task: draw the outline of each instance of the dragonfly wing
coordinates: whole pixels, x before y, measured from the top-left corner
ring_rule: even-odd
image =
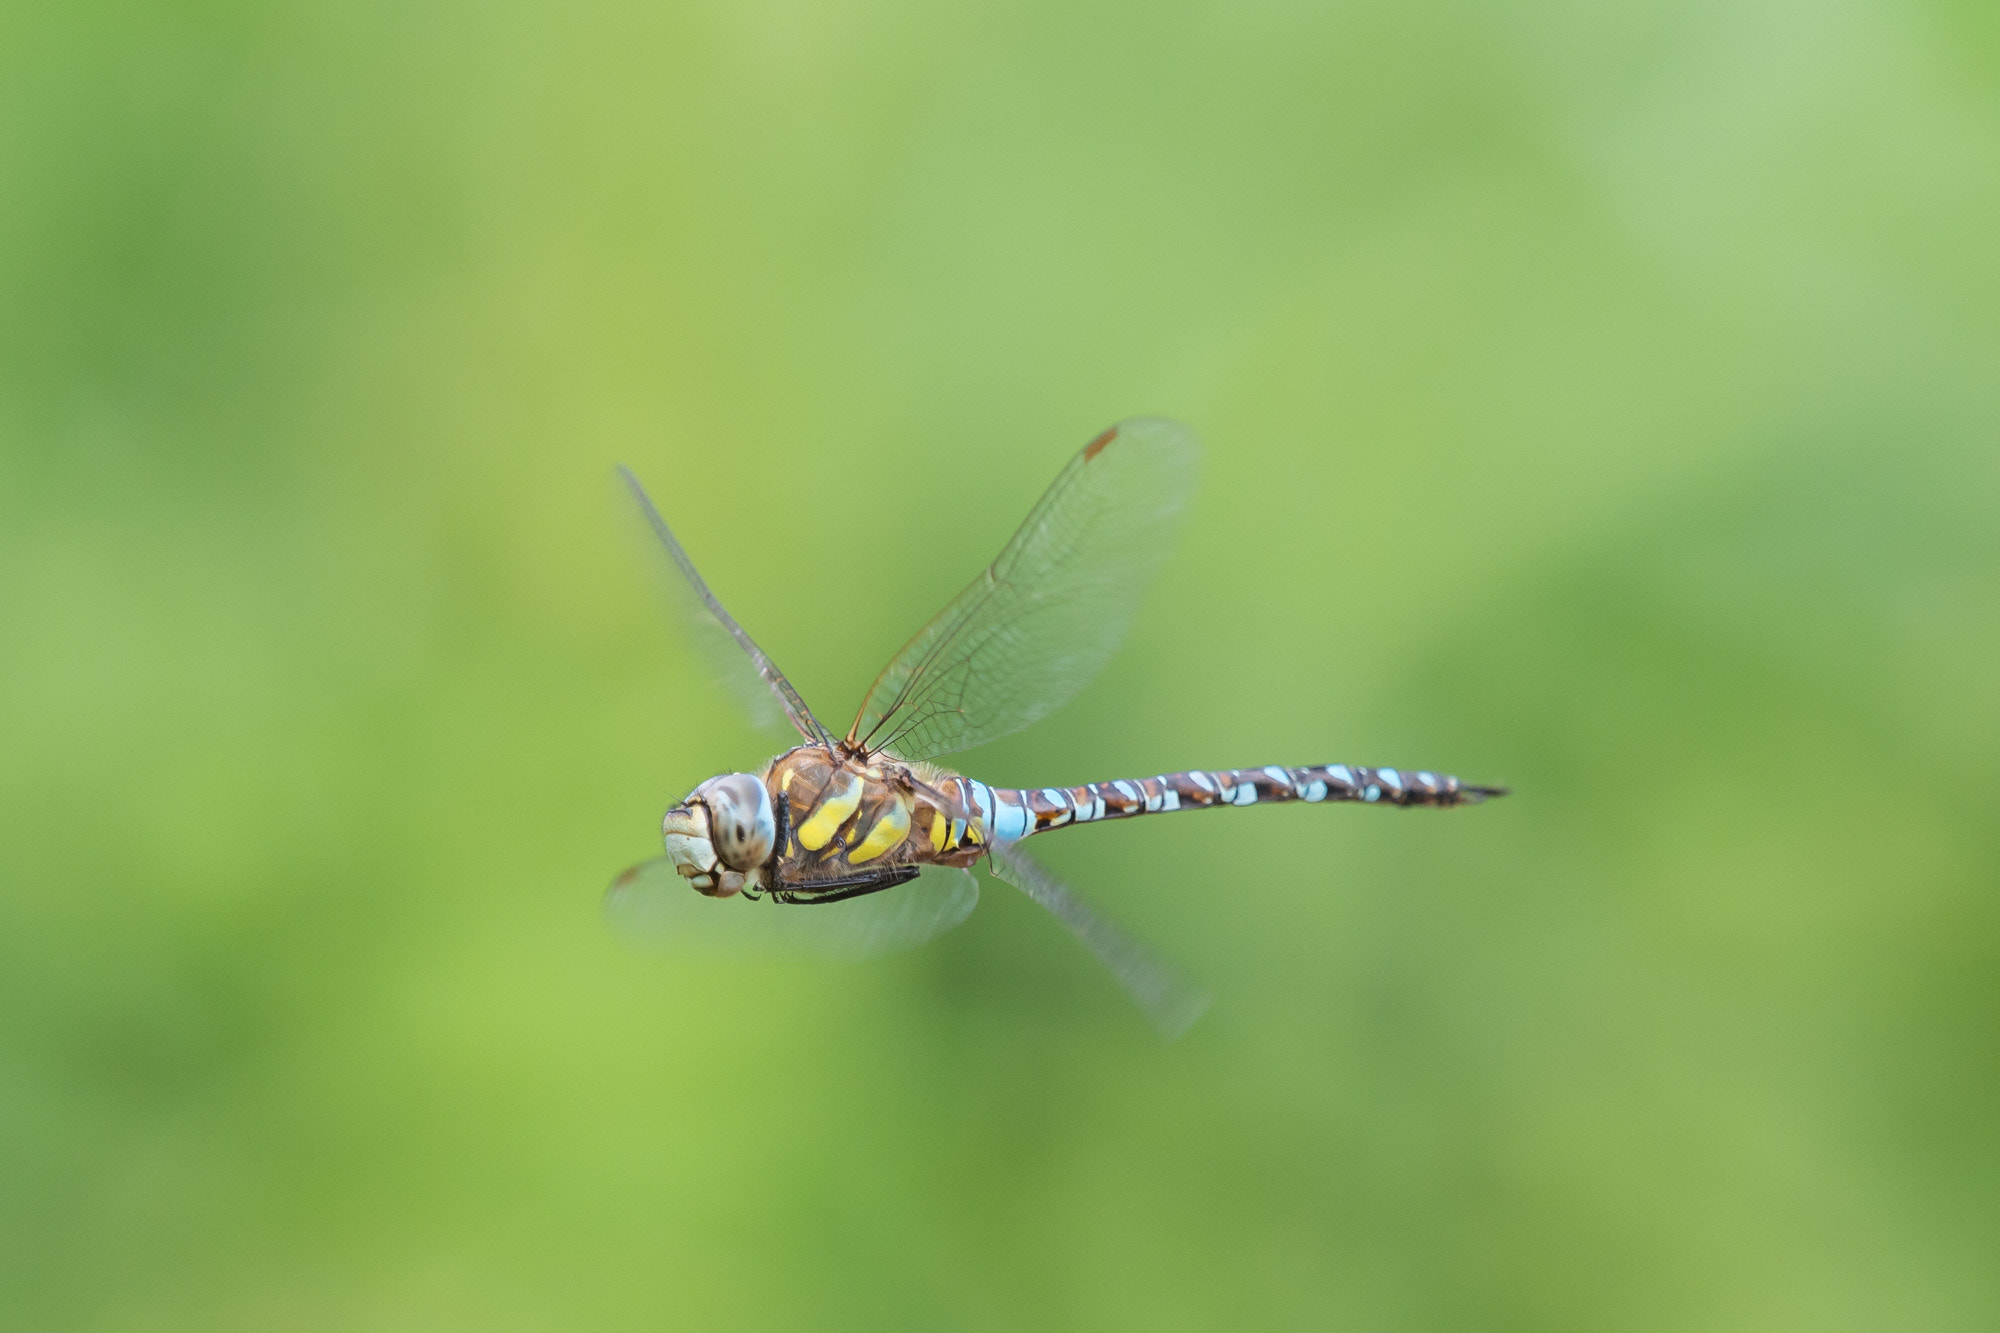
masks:
[[[1130,419],[1099,436],[1069,462],[994,562],[904,647],[875,680],[849,736],[863,744],[915,761],[966,749],[1023,728],[1065,703],[1104,666],[1131,618],[1145,587],[1168,554],[1172,526],[1193,491],[1200,451],[1192,431],[1163,419]]]
[[[711,670],[747,708],[753,726],[766,730],[786,719],[807,741],[828,744],[828,734],[783,674],[714,596],[634,474],[622,466],[617,469],[653,535],[678,571],[665,579],[697,646]]]
[[[607,892],[604,909],[615,930],[639,942],[671,952],[721,958],[815,957],[851,962],[911,949],[962,923],[978,903],[977,882],[968,871],[928,866],[916,880],[876,893],[829,904],[782,904],[770,899],[710,898],[696,892],[664,856],[632,867],[617,878]]]
[[[990,849],[989,862],[994,873],[1056,916],[1110,969],[1168,1041],[1179,1036],[1200,1017],[1210,1003],[1210,996],[1081,900],[1047,868],[1017,847],[996,845]]]

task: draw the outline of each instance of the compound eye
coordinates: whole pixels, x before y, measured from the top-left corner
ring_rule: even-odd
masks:
[[[768,862],[775,847],[775,816],[769,793],[762,782],[750,774],[729,774],[706,782],[697,793],[709,810],[712,842],[722,863],[735,871],[750,871]]]

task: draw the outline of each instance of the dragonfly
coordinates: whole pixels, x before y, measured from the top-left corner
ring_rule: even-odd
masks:
[[[1022,847],[1027,840],[1069,827],[1171,812],[1285,803],[1447,808],[1477,804],[1507,791],[1428,770],[1341,764],[1182,771],[1063,787],[1001,788],[949,769],[936,761],[1028,727],[1070,700],[1107,662],[1170,548],[1172,530],[1194,491],[1200,447],[1188,427],[1167,419],[1134,417],[1101,432],[1072,457],[996,558],[898,651],[876,677],[844,735],[825,727],[778,667],[715,597],[634,474],[621,466],[620,476],[677,573],[668,577],[718,673],[735,682],[747,704],[796,733],[796,743],[756,770],[712,776],[665,812],[661,827],[665,854],[625,870],[606,894],[606,912],[619,927],[655,941],[693,947],[860,958],[913,947],[963,922],[979,899],[972,868],[980,863],[1059,919],[1105,964],[1165,1035],[1178,1035],[1207,1007],[1206,993],[1096,910]]]

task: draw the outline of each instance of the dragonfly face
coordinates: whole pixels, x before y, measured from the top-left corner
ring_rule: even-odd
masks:
[[[752,873],[772,858],[776,840],[775,812],[767,789],[759,779],[747,773],[722,774],[701,784],[686,800],[666,813],[662,825],[665,850],[677,873],[688,880],[695,890],[710,897],[728,897],[742,890]]]

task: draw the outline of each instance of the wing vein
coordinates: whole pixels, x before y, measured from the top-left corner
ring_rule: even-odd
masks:
[[[1173,523],[1193,490],[1199,447],[1186,427],[1159,418],[1124,421],[1072,458],[993,562],[908,642],[877,676],[847,735],[851,743],[923,760],[984,743],[1029,725],[1067,701],[1102,668],[1129,622],[1145,587],[1167,555]]]
[[[651,529],[700,603],[748,658],[795,728],[805,739],[830,746],[830,735],[779,669],[715,597],[634,474],[621,464],[617,469]]]

